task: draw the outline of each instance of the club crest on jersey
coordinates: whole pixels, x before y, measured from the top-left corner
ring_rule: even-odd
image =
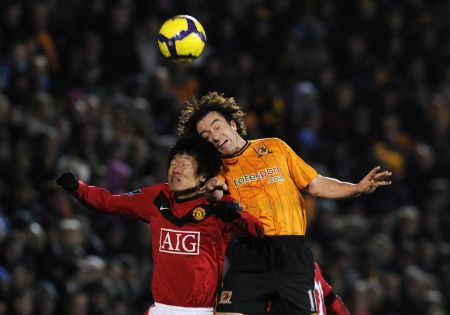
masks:
[[[268,149],[264,144],[263,144],[256,146],[254,149],[254,150],[258,155],[258,157],[260,157],[268,154],[271,153]]]
[[[232,291],[222,291],[220,297],[218,304],[231,304]]]
[[[206,215],[206,211],[205,209],[201,207],[198,207],[194,209],[192,213],[194,219],[198,221],[200,221],[204,219]]]

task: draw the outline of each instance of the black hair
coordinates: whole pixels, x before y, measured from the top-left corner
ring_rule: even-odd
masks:
[[[192,136],[187,136],[179,138],[174,146],[170,149],[168,159],[168,167],[176,154],[183,154],[183,153],[193,157],[196,161],[198,166],[197,175],[205,175],[207,180],[219,174],[222,163],[222,159],[220,154],[213,145],[206,140],[197,135]]]

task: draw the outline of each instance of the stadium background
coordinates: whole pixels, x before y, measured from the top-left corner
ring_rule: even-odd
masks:
[[[248,113],[249,138],[275,136],[285,139],[296,151],[323,174],[351,181],[358,180],[377,163],[394,172],[393,185],[371,195],[344,201],[311,200],[309,237],[322,271],[355,315],[437,315],[450,314],[450,166],[450,11],[448,1],[331,1],[238,1],[143,1],[72,0],[24,1],[0,1],[0,314],[17,315],[85,315],[141,314],[150,301],[151,254],[147,226],[139,222],[87,211],[54,184],[55,177],[70,168],[84,180],[120,193],[166,179],[166,150],[174,141],[177,119],[184,99],[213,90],[235,97]],[[165,19],[177,14],[189,14],[199,19],[206,31],[209,43],[203,56],[191,65],[173,64],[161,57],[156,46],[157,29]]]

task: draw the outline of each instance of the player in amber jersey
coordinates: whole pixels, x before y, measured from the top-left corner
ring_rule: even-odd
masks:
[[[183,314],[212,315],[220,282],[226,248],[233,232],[238,236],[253,237],[262,237],[263,231],[261,223],[242,208],[234,199],[227,195],[217,202],[211,203],[198,191],[205,181],[218,173],[221,165],[220,155],[210,144],[198,138],[179,139],[169,154],[168,183],[155,184],[126,194],[114,195],[102,188],[88,185],[79,180],[71,173],[65,173],[56,180],[58,184],[73,194],[80,202],[93,209],[115,214],[137,218],[150,224],[151,230],[154,266],[153,270],[152,291],[155,303],[147,313],[171,315]]]
[[[179,121],[179,134],[198,134],[213,144],[223,157],[224,163],[220,177],[209,182],[205,187],[212,190],[216,186],[227,187],[232,195],[263,223],[265,236],[262,240],[243,239],[235,243],[230,256],[230,268],[225,278],[219,297],[217,309],[219,314],[228,313],[265,314],[265,307],[270,296],[275,296],[282,307],[278,308],[283,314],[316,314],[316,307],[313,295],[314,285],[314,260],[309,247],[305,244],[306,220],[306,209],[301,191],[305,191],[316,197],[331,198],[346,198],[372,192],[378,187],[391,184],[387,179],[392,174],[387,171],[380,171],[379,167],[374,168],[357,184],[350,183],[319,175],[314,169],[305,162],[282,140],[275,138],[247,141],[243,138],[245,134],[244,114],[233,98],[227,98],[216,92],[212,92],[198,99],[194,98],[186,104]],[[221,196],[221,191],[211,190],[213,195]]]
[[[305,189],[311,181],[317,177],[317,172],[300,158],[295,153],[288,145],[279,139],[272,138],[249,141],[238,151],[231,156],[223,158],[223,169],[221,175],[226,179],[230,193],[237,198],[246,209],[261,220],[264,226],[265,235],[269,236],[292,235],[305,235],[306,227],[306,212],[305,203],[302,195],[298,193],[299,189]],[[294,211],[285,211],[290,209]]]

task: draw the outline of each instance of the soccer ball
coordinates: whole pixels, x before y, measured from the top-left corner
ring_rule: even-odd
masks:
[[[205,47],[206,41],[206,35],[202,26],[194,17],[186,15],[178,15],[164,22],[160,29],[158,37],[158,42],[159,48],[164,57],[172,60],[176,62],[185,63],[192,62],[201,55]]]

